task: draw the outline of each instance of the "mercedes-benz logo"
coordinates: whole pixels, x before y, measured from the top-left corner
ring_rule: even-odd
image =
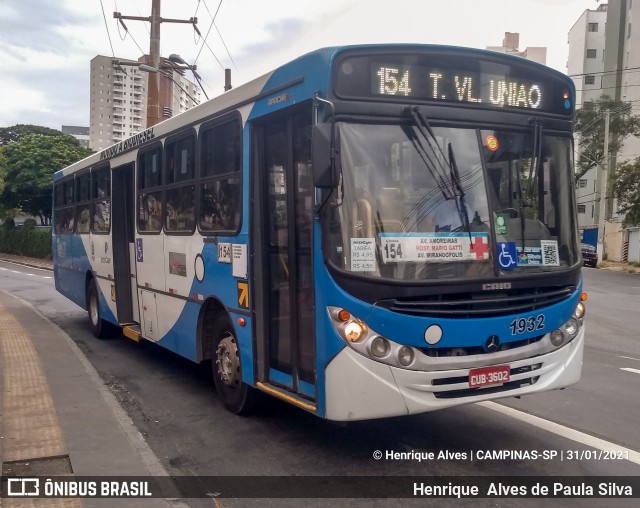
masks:
[[[498,336],[494,335],[491,335],[487,340],[484,346],[484,348],[487,353],[491,353],[496,352],[499,350],[500,346],[500,342]]]

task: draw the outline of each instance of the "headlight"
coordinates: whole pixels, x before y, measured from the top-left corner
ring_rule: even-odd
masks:
[[[565,340],[565,336],[561,330],[554,330],[550,335],[550,339],[552,343],[555,347],[559,347],[562,346]]]
[[[376,336],[371,342],[371,352],[375,357],[380,358],[384,357],[389,353],[390,349],[390,344],[388,340],[380,336]]]
[[[583,318],[586,311],[586,308],[584,304],[585,303],[579,302],[574,312],[574,317],[578,319],[582,319]]]
[[[575,336],[578,331],[579,327],[578,321],[575,319],[577,318],[571,317],[564,326],[565,331],[571,339]]]
[[[414,348],[393,342],[372,330],[362,321],[345,309],[337,307],[327,307],[333,327],[347,344],[353,349],[364,356],[379,362],[396,367],[407,367],[413,363],[417,352]]]
[[[558,329],[550,333],[549,338],[554,347],[558,348],[573,340],[577,335],[584,322],[580,316],[584,316],[584,304],[579,303],[572,317]]]
[[[413,362],[415,355],[413,349],[409,347],[404,346],[399,349],[398,354],[398,359],[399,363],[403,366],[409,366]]]
[[[344,329],[344,334],[347,339],[351,342],[356,342],[362,338],[364,333],[365,329],[362,323],[357,321],[352,321],[347,323]]]

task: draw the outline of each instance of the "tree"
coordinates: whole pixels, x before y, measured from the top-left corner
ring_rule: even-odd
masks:
[[[618,200],[618,211],[626,214],[623,223],[623,227],[627,227],[640,226],[640,158],[636,158],[634,162],[627,162],[619,165],[617,169],[617,178],[614,187],[614,193]]]
[[[19,207],[26,213],[39,217],[42,225],[50,224],[52,204],[52,189],[53,173],[93,153],[90,149],[82,148],[77,140],[71,136],[65,135],[29,134],[22,136],[19,140],[0,147],[0,177],[4,179],[5,187],[0,200],[8,207]]]
[[[60,131],[46,127],[27,124],[20,124],[10,127],[0,128],[0,146],[6,145],[17,142],[23,137],[32,134],[42,134],[50,136],[61,136],[66,135]]]
[[[615,154],[619,152],[623,145],[626,138],[632,135],[636,136],[640,135],[640,117],[631,115],[631,104],[611,99],[609,96],[603,95],[588,107],[584,107],[576,112],[575,128],[574,126],[579,148],[579,154],[576,166],[576,181],[594,167],[604,167],[605,111],[610,111],[609,140],[609,154]]]

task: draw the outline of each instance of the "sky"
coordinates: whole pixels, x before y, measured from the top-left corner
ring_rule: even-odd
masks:
[[[547,65],[565,73],[568,52],[567,33],[586,9],[597,9],[598,0],[228,0],[163,0],[160,16],[170,19],[198,18],[199,37],[190,24],[165,23],[161,24],[161,55],[178,54],[188,63],[196,65],[209,98],[223,94],[224,68],[231,68],[233,86],[247,82],[309,51],[322,47],[346,44],[395,42],[443,44],[479,48],[501,45],[506,31],[520,33],[520,50],[538,46],[547,47]],[[149,17],[152,0],[0,0],[0,65],[3,71],[0,81],[0,128],[20,124],[34,124],[60,129],[62,125],[89,126],[89,98],[90,60],[97,55],[136,59],[149,51],[149,22],[125,20],[126,31],[113,16],[114,11],[126,16]]]

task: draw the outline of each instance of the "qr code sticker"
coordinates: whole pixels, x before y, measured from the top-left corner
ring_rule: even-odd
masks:
[[[541,240],[542,258],[542,264],[546,266],[560,266],[559,258],[558,245],[557,241],[549,240]]]

